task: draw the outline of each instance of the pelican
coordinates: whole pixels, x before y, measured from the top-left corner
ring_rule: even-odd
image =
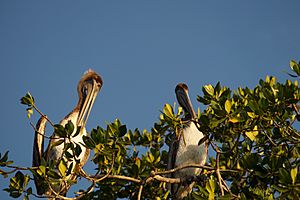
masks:
[[[74,181],[78,178],[74,172],[85,165],[89,157],[90,150],[86,148],[82,145],[83,141],[82,137],[87,134],[85,127],[87,121],[92,107],[97,95],[103,84],[101,77],[97,73],[90,69],[83,75],[78,84],[77,89],[79,99],[76,106],[65,118],[60,121],[59,125],[65,126],[70,121],[73,123],[74,127],[73,133],[71,135],[70,140],[66,139],[65,142],[56,146],[52,144],[62,139],[54,132],[50,140],[46,150],[44,153],[44,140],[45,128],[47,120],[46,116],[41,117],[36,126],[33,149],[33,159],[32,166],[36,167],[40,166],[43,159],[47,162],[53,162],[57,167],[60,160],[64,160],[68,169],[72,164],[72,173],[66,177],[66,179],[60,185],[49,188],[49,185],[39,176],[34,177],[38,194],[55,195],[55,193],[65,196],[70,186],[67,180]],[[74,159],[66,159],[63,154],[64,148],[67,143],[71,143],[80,145],[82,152]],[[78,135],[74,135],[77,133],[77,128],[80,128]],[[67,150],[72,153],[71,149]]]
[[[204,165],[206,161],[207,153],[207,146],[204,144],[199,144],[199,142],[204,136],[202,132],[198,128],[196,122],[196,115],[190,100],[188,93],[188,89],[187,85],[183,83],[180,83],[176,86],[175,91],[178,103],[183,108],[185,116],[182,120],[184,122],[183,126],[180,130],[178,135],[174,134],[170,146],[169,150],[168,169],[171,169],[185,165],[192,164],[199,164]],[[190,180],[201,173],[201,168],[186,168],[176,172],[171,175],[174,178],[179,178],[183,182],[179,184],[172,184],[170,188],[173,199],[179,200],[182,199],[190,193],[195,182]]]

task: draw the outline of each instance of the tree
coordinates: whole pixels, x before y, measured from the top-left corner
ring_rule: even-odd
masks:
[[[300,63],[291,60],[290,65],[293,72],[290,76],[294,81],[288,80],[284,83],[277,82],[275,77],[268,76],[263,80],[259,80],[259,84],[253,89],[240,87],[234,92],[218,83],[214,86],[206,85],[202,88],[204,96],[198,96],[197,100],[206,106],[204,112],[198,114],[200,129],[205,135],[212,152],[206,166],[196,165],[189,165],[183,167],[198,167],[203,169],[202,175],[195,177],[196,183],[193,191],[188,198],[197,199],[300,199],[300,176],[298,172],[300,164],[300,134],[298,130],[300,118],[299,108],[300,92],[297,80],[300,76]],[[180,118],[183,110],[179,107],[166,104],[161,112],[159,121],[155,123],[150,131],[129,130],[118,120],[114,121],[105,128],[99,127],[93,129],[88,137],[84,137],[85,146],[92,150],[95,154],[91,158],[97,169],[92,176],[81,170],[77,171],[78,175],[90,181],[90,187],[80,191],[75,195],[77,199],[116,199],[120,198],[141,199],[166,199],[171,198],[166,183],[179,183],[180,179],[168,178],[168,174],[183,168],[177,168],[167,171],[166,165],[168,146],[171,136],[182,124]],[[23,195],[26,200],[32,195],[38,197],[27,184],[31,179],[29,174],[44,176],[50,184],[62,180],[69,171],[63,164],[56,170],[48,162],[38,167],[25,167],[13,166],[13,161],[8,160],[8,152],[0,156],[0,174],[6,177],[15,173],[11,178],[8,188],[3,189],[11,196],[17,198]],[[27,105],[28,117],[36,110],[42,114],[37,108],[32,96],[28,94],[22,98],[21,103]],[[66,126],[59,130],[68,133],[70,126]],[[71,147],[75,152],[79,150]]]

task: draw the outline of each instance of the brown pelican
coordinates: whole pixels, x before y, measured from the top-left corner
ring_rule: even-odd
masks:
[[[172,169],[178,167],[190,164],[199,164],[204,165],[206,161],[207,153],[207,148],[205,144],[199,144],[199,142],[204,136],[202,132],[197,128],[198,124],[196,124],[196,115],[191,103],[188,93],[188,89],[187,85],[183,83],[179,83],[176,87],[175,91],[177,99],[180,106],[184,109],[185,117],[182,119],[183,123],[183,128],[181,128],[178,135],[174,133],[170,147],[169,152],[168,169]],[[180,178],[182,182],[181,184],[173,184],[170,186],[171,192],[173,199],[182,199],[189,194],[192,190],[193,186],[195,182],[190,180],[194,177],[200,174],[201,170],[200,168],[186,168],[176,172],[171,176],[174,178]]]
[[[78,102],[76,106],[65,118],[60,121],[59,125],[65,126],[70,120],[74,126],[74,130],[71,135],[70,140],[66,138],[65,142],[64,142],[59,145],[55,146],[52,144],[62,139],[55,132],[51,137],[49,144],[45,153],[43,145],[44,141],[44,136],[46,121],[46,117],[42,116],[38,122],[36,127],[36,131],[34,140],[33,155],[33,163],[32,163],[34,167],[40,166],[42,158],[43,159],[48,162],[50,161],[54,162],[56,166],[58,165],[60,160],[64,160],[68,169],[72,164],[72,172],[73,172],[83,166],[87,162],[89,155],[90,151],[82,145],[83,141],[82,137],[87,134],[85,127],[87,121],[92,107],[97,95],[101,88],[103,83],[101,77],[95,72],[89,69],[82,77],[79,82],[77,89],[79,98]],[[49,185],[39,176],[35,176],[35,182],[38,194],[55,195],[55,193],[62,195],[65,195],[69,188],[68,180],[74,181],[78,178],[75,173],[71,173],[71,174],[67,176],[61,184],[57,186],[52,186],[49,189]],[[82,151],[79,155],[75,157],[78,162],[76,162],[74,158],[72,159],[66,159],[62,153],[64,148],[67,143],[71,143],[75,144],[80,145]],[[80,127],[79,134],[75,135],[78,127]],[[67,150],[72,153],[71,149]]]

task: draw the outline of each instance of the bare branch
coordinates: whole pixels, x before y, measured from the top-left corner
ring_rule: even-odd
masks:
[[[180,170],[187,168],[198,168],[205,169],[209,171],[216,171],[216,169],[212,167],[202,165],[198,164],[186,164],[188,165],[179,166],[181,167],[174,168],[170,170],[157,172],[152,172],[154,177],[154,175],[163,175],[173,173]],[[237,173],[243,171],[239,169],[219,169],[220,172],[230,172]]]
[[[137,200],[141,200],[142,191],[143,189],[143,185],[144,184],[140,185],[139,189],[138,196]]]
[[[171,178],[163,177],[159,175],[156,175],[152,178],[161,182],[172,183],[177,183],[175,184],[181,183],[181,179],[179,178]]]
[[[141,182],[141,180],[134,178],[126,176],[118,175],[109,175],[105,178],[112,179],[117,179],[129,181],[133,182],[138,183],[140,184]],[[98,179],[100,179],[104,176],[106,175],[98,175],[96,176],[90,176],[90,177]]]

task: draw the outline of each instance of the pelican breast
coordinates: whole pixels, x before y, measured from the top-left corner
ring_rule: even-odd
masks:
[[[78,144],[81,148],[82,151],[77,158],[78,159],[81,161],[84,159],[85,153],[86,148],[82,145],[84,143],[82,138],[84,134],[86,137],[87,133],[85,127],[83,127],[82,126],[81,131],[76,137],[71,137],[71,141],[66,140],[66,143],[72,142],[74,145]],[[63,142],[62,144],[52,147],[51,146],[48,150],[47,156],[49,160],[60,160],[62,156],[62,153],[65,145]],[[72,112],[69,116],[63,119],[60,123],[60,125],[64,126],[71,120],[74,126],[74,129],[72,134],[73,136],[76,132],[78,127],[76,126],[77,120],[79,113],[77,112]],[[54,138],[56,139],[51,139],[51,142],[52,144],[57,141],[61,139],[59,138]],[[73,154],[71,149],[69,149],[68,152],[72,154]],[[68,167],[70,163],[71,165],[71,162],[68,162]],[[54,137],[57,137],[55,134]],[[74,158],[72,161],[73,162],[74,162]],[[75,162],[73,165],[73,168],[74,166]]]
[[[206,160],[206,149],[205,144],[198,145],[199,141],[204,137],[202,132],[198,130],[194,122],[190,122],[189,125],[184,128],[180,137],[179,145],[176,157],[175,167],[190,164],[199,164],[204,165]],[[181,170],[176,174],[176,177],[188,177],[200,174],[201,170],[200,168],[189,168]]]

